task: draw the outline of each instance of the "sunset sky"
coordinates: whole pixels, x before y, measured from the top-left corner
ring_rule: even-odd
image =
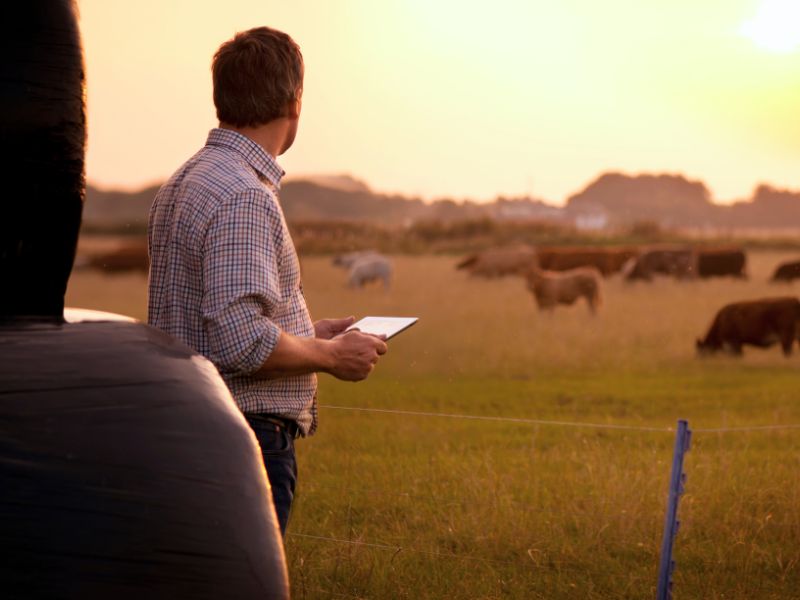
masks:
[[[238,31],[265,24],[286,31],[300,44],[306,63],[303,112],[297,141],[280,160],[289,175],[350,173],[377,190],[433,198],[488,200],[528,194],[559,204],[604,171],[683,173],[706,182],[717,202],[746,198],[758,182],[800,190],[800,0],[558,0],[496,0],[490,3],[465,0],[136,0],[78,0],[87,67],[89,135],[87,180],[103,187],[133,189],[164,179],[204,143],[208,130],[216,125],[211,95],[210,59],[218,46]]]

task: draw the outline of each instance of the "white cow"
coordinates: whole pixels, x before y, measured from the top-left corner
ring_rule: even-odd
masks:
[[[365,284],[372,281],[382,281],[385,290],[389,289],[393,272],[393,266],[390,260],[384,256],[374,252],[369,252],[357,257],[351,264],[348,277],[348,286],[352,288],[360,288]]]
[[[371,250],[366,250],[362,251],[355,251],[337,255],[333,258],[332,263],[335,266],[339,266],[348,269],[350,269],[355,261],[363,256],[378,255],[377,251]]]

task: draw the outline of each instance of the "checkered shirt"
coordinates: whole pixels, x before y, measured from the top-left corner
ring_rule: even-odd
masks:
[[[272,353],[282,331],[298,336],[314,337],[314,329],[302,290],[299,261],[276,195],[284,173],[272,156],[248,137],[226,129],[212,129],[203,148],[181,167],[159,190],[149,213],[148,240],[150,258],[148,323],[184,341],[216,365],[241,410],[246,413],[271,413],[297,421],[303,435],[314,433],[317,423],[316,374],[308,374],[268,380],[252,376]]]

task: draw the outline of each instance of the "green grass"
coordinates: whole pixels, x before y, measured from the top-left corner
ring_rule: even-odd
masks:
[[[396,257],[397,281],[389,294],[376,287],[354,292],[343,287],[345,276],[322,257],[303,260],[306,293],[315,316],[391,314],[420,316],[420,322],[394,340],[369,380],[354,385],[320,377],[320,428],[317,436],[298,442],[300,481],[286,545],[294,598],[654,598],[674,434],[666,431],[636,431],[499,422],[341,410],[336,406],[669,428],[685,417],[693,429],[800,423],[800,355],[785,359],[778,350],[746,349],[744,358],[696,359],[693,346],[722,304],[739,299],[798,293],[799,286],[772,286],[764,281],[775,264],[789,253],[751,253],[749,281],[662,282],[631,286],[612,279],[604,287],[605,306],[593,320],[582,305],[539,315],[520,280],[476,281],[453,269],[456,257]],[[800,430],[713,433],[696,431],[686,460],[687,486],[678,511],[682,524],[675,545],[674,597],[700,599],[800,598]],[[67,303],[143,316],[143,276],[78,274],[71,280]]]
[[[528,598],[635,598],[653,596],[673,441],[672,433],[590,429],[353,412],[322,408],[320,435],[301,443],[301,484],[290,532],[403,547],[401,552],[291,536],[286,544],[297,594],[299,581],[315,589],[372,598]],[[687,489],[679,510],[683,524],[676,543],[676,595],[685,598],[788,598],[797,595],[800,527],[798,431],[696,434],[686,461]],[[403,382],[380,376],[354,387],[324,380],[320,396],[329,404],[468,414],[667,426],[686,416],[693,427],[800,421],[800,411],[786,392],[794,382],[787,375],[758,385],[763,372],[716,369],[711,377],[627,373],[620,381],[607,374],[576,382],[567,371],[536,382],[481,379],[447,382],[428,377]],[[763,411],[752,405],[754,397],[763,401]],[[460,555],[437,556],[418,551]]]

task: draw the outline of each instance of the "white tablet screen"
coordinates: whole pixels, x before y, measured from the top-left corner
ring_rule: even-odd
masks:
[[[387,340],[390,338],[414,324],[419,319],[415,317],[393,317],[369,316],[361,319],[350,326],[347,330],[357,329],[365,333],[376,335],[385,335]]]

